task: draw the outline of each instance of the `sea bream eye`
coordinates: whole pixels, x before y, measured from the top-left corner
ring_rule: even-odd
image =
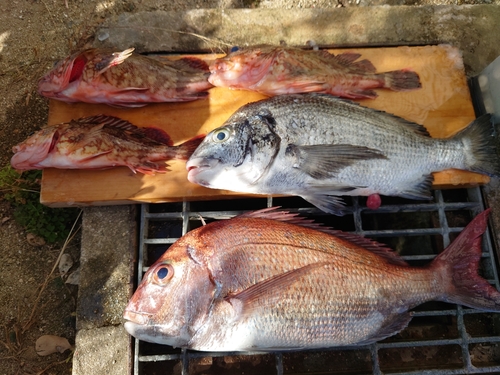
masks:
[[[216,142],[221,143],[219,142],[224,142],[229,139],[231,134],[229,130],[226,128],[220,128],[222,129],[215,130],[212,136],[213,141]]]
[[[174,270],[171,264],[167,264],[163,263],[163,264],[158,265],[154,271],[153,276],[153,280],[156,284],[160,285],[164,285],[165,284],[172,278],[174,274]]]

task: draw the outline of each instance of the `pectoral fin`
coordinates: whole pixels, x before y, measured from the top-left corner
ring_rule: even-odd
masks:
[[[96,62],[94,66],[97,72],[97,76],[102,74],[110,68],[114,66],[118,65],[124,62],[127,58],[131,56],[135,48],[130,48],[121,52],[117,52],[113,53],[108,56],[102,58],[101,61]]]
[[[351,165],[358,161],[373,159],[385,159],[386,157],[381,151],[362,146],[343,144],[299,146],[292,144],[287,146],[286,155],[292,158],[292,164],[294,168],[299,168],[312,177],[318,179],[326,179],[337,173],[342,169]]]
[[[324,262],[312,264],[293,270],[284,273],[259,282],[244,290],[238,293],[226,296],[225,300],[229,302],[234,308],[239,318],[246,315],[256,313],[260,310],[267,310],[271,306],[275,305],[278,299],[283,298],[283,291],[300,279],[314,270],[327,264]]]

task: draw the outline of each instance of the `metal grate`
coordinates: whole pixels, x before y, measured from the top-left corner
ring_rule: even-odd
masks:
[[[368,346],[296,352],[260,353],[209,353],[178,349],[135,340],[134,375],[175,374],[360,374],[467,374],[500,372],[500,314],[487,313],[440,302],[429,302],[414,309],[414,316],[409,326],[397,335]],[[453,240],[472,218],[484,209],[480,188],[434,191],[434,203],[424,203],[395,198],[384,197],[382,207],[375,212],[364,208],[364,198],[350,198],[349,213],[343,217],[328,215],[309,205],[300,198],[261,198],[234,200],[163,204],[143,204],[141,210],[140,244],[138,262],[138,282],[147,269],[171,244],[188,231],[202,225],[200,216],[207,222],[227,218],[246,211],[279,205],[291,211],[296,211],[334,228],[358,233],[385,243],[397,251],[412,265],[422,265],[428,263]],[[483,239],[483,251],[481,263],[481,274],[499,289],[497,265],[490,235],[486,233]]]

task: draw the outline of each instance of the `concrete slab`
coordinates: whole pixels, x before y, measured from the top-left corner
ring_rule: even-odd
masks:
[[[113,206],[111,207],[90,207],[84,209],[80,264],[81,264],[80,284],[77,305],[77,322],[76,349],[74,357],[73,375],[121,374],[130,373],[131,360],[131,339],[123,327],[122,315],[132,291],[135,260],[137,248],[136,206]]]
[[[476,75],[500,54],[500,46],[493,36],[500,35],[500,5],[466,5],[460,6],[384,6],[323,9],[201,9],[182,12],[165,12],[161,11],[124,14],[105,22],[97,32],[94,46],[111,46],[123,49],[133,46],[140,52],[161,51],[220,51],[234,45],[244,46],[263,43],[278,44],[283,40],[289,45],[303,45],[309,40],[314,40],[318,45],[341,46],[386,45],[412,45],[446,43],[456,46],[462,50],[468,74]]]
[[[80,263],[81,267],[79,292],[77,306],[77,329],[90,329],[118,324],[122,322],[121,316],[131,294],[133,286],[133,270],[137,245],[137,227],[135,219],[135,206],[111,206],[109,207],[90,207],[84,209],[83,220],[83,226]]]
[[[83,329],[78,331],[76,337],[76,349],[73,358],[73,374],[97,375],[106,374],[117,374],[123,375],[131,373],[130,350],[130,338],[121,325],[89,329]]]

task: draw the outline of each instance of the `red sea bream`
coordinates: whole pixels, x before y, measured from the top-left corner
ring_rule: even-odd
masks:
[[[436,300],[459,304],[482,310],[500,312],[500,293],[477,273],[481,252],[481,238],[487,226],[487,211],[481,213],[469,224],[449,247],[425,267],[413,267],[383,245],[362,237],[320,227],[290,214],[266,209],[227,220],[217,221],[191,231],[174,243],[147,271],[125,310],[125,329],[140,340],[203,351],[239,351],[305,349],[372,343],[395,334],[406,327],[412,316],[408,310],[427,301]]]

